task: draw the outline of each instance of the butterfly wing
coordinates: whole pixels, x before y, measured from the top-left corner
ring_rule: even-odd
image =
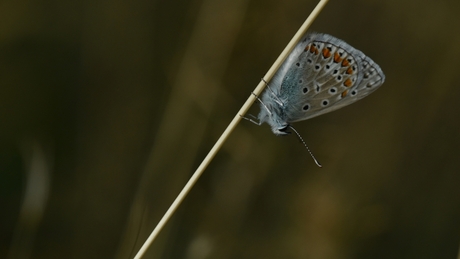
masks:
[[[270,84],[276,87],[274,92],[284,104],[288,123],[307,119],[336,110],[352,103],[370,94],[383,84],[385,77],[379,66],[360,51],[355,49],[343,41],[330,35],[313,33],[305,37],[295,48],[280,68]]]

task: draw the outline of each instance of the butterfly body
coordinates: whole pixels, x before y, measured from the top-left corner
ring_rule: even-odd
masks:
[[[269,89],[264,92],[261,98],[261,110],[258,117],[260,123],[265,122],[269,124],[276,135],[285,135],[291,123],[312,118],[343,107],[352,103],[370,94],[383,84],[385,77],[379,66],[372,60],[361,52],[352,47],[343,41],[327,34],[312,33],[303,38],[289,55],[268,85]]]

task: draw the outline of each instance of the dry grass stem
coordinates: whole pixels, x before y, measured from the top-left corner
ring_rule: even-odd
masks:
[[[244,116],[256,99],[255,95],[259,96],[266,85],[263,81],[270,81],[273,76],[287,56],[291,52],[294,47],[300,40],[307,30],[329,0],[321,0],[288,44],[275,62],[271,67],[253,92],[256,95],[251,94],[239,111],[235,116],[221,136],[214,145],[195,172],[164,215],[153,231],[138,252],[134,258],[139,259],[144,255],[148,248],[168,221],[202,174],[231,133],[240,121],[242,116]]]

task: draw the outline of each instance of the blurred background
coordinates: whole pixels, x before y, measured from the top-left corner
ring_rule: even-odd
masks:
[[[0,183],[0,258],[132,258],[186,182],[255,87],[317,3],[311,0],[277,1],[258,0],[94,1],[47,1],[5,0],[0,2]],[[460,1],[411,0],[407,1],[331,0],[309,30],[334,35],[364,52],[380,65],[386,75],[386,82],[378,91],[351,106],[295,125],[324,168],[318,169],[296,136],[276,137],[266,124],[259,127],[247,121],[241,122],[149,250],[145,258],[339,258],[458,258],[460,235],[460,35]],[[249,113],[257,115],[259,108],[255,104]]]

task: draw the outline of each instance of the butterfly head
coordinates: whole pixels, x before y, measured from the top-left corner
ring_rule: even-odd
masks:
[[[288,131],[290,125],[287,121],[286,114],[286,110],[285,112],[286,107],[282,101],[276,96],[270,92],[265,92],[262,98],[260,105],[259,122],[262,123],[266,122],[271,127],[274,134],[278,136],[284,136],[292,133]]]
[[[273,102],[266,102],[265,104],[261,104],[261,110],[258,117],[260,122],[261,123],[265,122],[271,126],[272,132],[276,135],[281,136],[291,134],[288,130],[290,126],[286,119],[284,115],[285,113],[282,105],[272,101]]]

